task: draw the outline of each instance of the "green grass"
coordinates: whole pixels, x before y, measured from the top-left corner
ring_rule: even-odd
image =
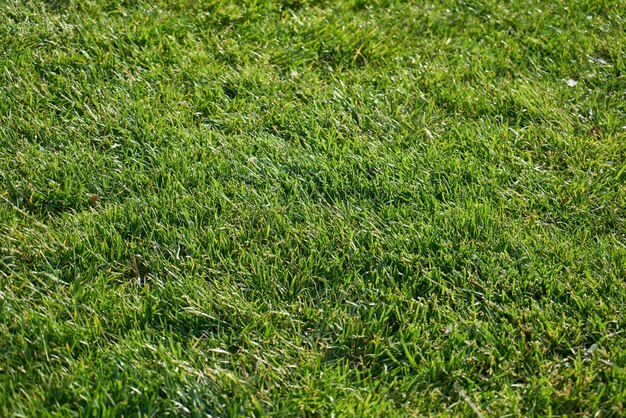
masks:
[[[30,1],[0,1],[0,416],[320,416],[613,416],[626,414],[626,6],[625,1],[366,1],[62,0]]]

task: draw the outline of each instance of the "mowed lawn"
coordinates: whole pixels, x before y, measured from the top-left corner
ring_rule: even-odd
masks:
[[[617,416],[626,414],[626,10],[624,0],[490,1],[120,0],[4,0],[0,2],[0,417],[330,416]]]

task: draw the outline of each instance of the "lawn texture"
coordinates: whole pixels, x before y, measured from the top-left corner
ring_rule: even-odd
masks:
[[[625,1],[377,1],[49,0],[0,2],[0,416],[449,416],[618,416],[626,413],[626,5]]]

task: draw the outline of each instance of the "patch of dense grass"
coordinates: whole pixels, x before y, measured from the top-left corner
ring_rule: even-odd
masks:
[[[626,397],[626,124],[626,7],[623,1],[434,2],[362,1],[215,2],[207,0],[5,1],[0,9],[0,416],[165,416],[253,416],[532,415],[622,415]]]

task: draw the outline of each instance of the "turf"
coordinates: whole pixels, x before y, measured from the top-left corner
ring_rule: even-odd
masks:
[[[626,414],[626,31],[626,4],[622,1],[379,1],[49,0],[0,2],[0,416],[465,416],[609,416]]]

